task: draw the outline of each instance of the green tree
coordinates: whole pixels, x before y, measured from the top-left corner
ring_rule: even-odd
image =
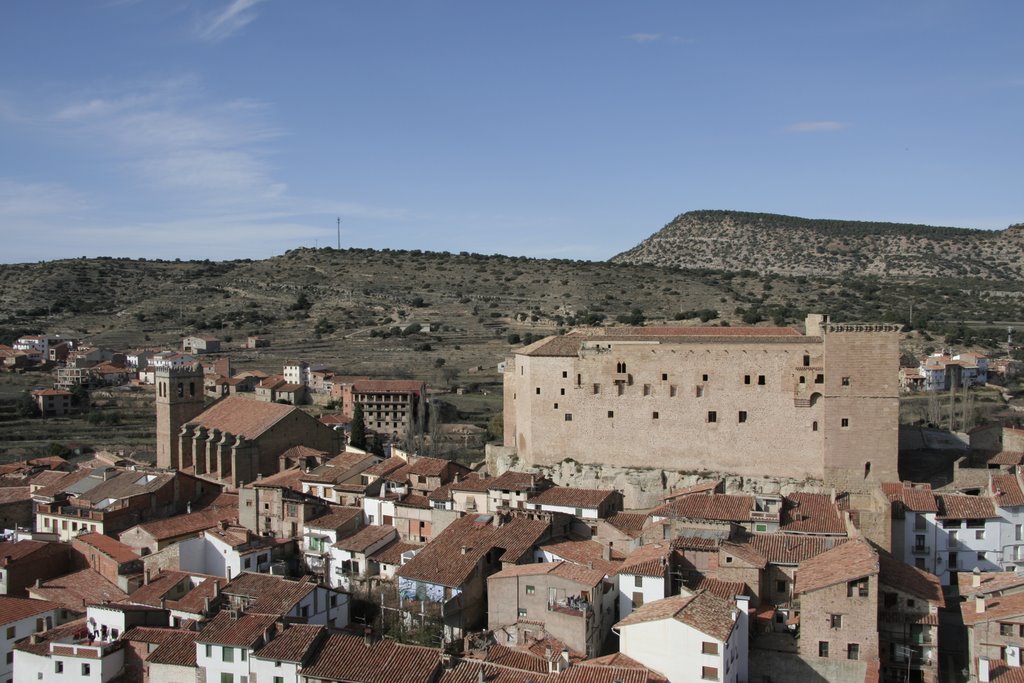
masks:
[[[85,407],[89,405],[89,396],[87,388],[81,384],[75,384],[70,391],[72,395],[72,403],[77,407]]]
[[[367,437],[365,428],[362,405],[356,402],[353,412],[350,438],[349,443],[354,447],[362,450],[366,450],[367,444]]]
[[[37,403],[30,393],[26,391],[21,396],[18,401],[16,408],[16,414],[21,418],[27,418],[38,417],[40,413]]]

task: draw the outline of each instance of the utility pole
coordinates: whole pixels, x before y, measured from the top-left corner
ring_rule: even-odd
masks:
[[[337,219],[337,247],[340,252],[340,226],[341,220],[339,216]]]

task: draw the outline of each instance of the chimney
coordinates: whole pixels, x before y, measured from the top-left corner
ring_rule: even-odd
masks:
[[[602,559],[606,561],[611,561],[612,542],[608,542],[602,549]]]
[[[209,615],[211,607],[210,602],[210,597],[204,597],[203,600],[204,607],[203,609],[203,613]]]
[[[983,593],[975,593],[975,603],[976,613],[980,614],[985,612],[985,597]]]
[[[148,585],[150,583],[151,577],[151,570],[147,567],[144,571],[144,585]]]
[[[588,569],[593,570],[594,568],[593,562],[592,560],[588,560],[588,564],[587,562]]]
[[[545,659],[550,662],[552,658],[553,654],[552,648],[549,646],[545,648]]]
[[[219,580],[214,579],[213,584],[213,595],[215,598],[220,596],[220,591]]]
[[[372,630],[368,627],[364,627],[363,640],[364,638],[364,645],[368,648],[372,646]]]
[[[460,551],[462,555],[466,555],[468,553],[469,547],[465,545],[461,546]]]
[[[477,683],[485,683],[485,677],[484,672],[482,664],[481,666],[478,670],[477,681]]]
[[[191,514],[192,510],[191,501],[188,501],[186,505],[186,514]]]
[[[990,683],[989,659],[986,657],[978,657],[978,679],[979,683]]]
[[[43,583],[43,581],[41,578],[37,578],[35,582],[35,587],[37,588],[41,588]]]
[[[972,573],[972,587],[980,587],[981,583],[981,573],[980,568],[976,566]]]

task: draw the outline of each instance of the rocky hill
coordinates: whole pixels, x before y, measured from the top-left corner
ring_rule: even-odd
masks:
[[[612,262],[791,275],[872,275],[886,277],[972,278],[986,280],[1020,279],[1024,273],[1024,225],[1015,225],[1001,231],[993,231],[906,224],[810,219],[771,214],[728,211],[693,211],[680,215],[662,229],[632,249],[613,257]]]

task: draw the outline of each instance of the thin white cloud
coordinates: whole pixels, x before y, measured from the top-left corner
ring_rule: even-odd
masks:
[[[830,132],[842,130],[848,127],[848,123],[830,120],[812,121],[798,122],[787,126],[786,129],[789,132],[801,133],[816,132]]]
[[[92,204],[86,195],[58,183],[27,183],[10,179],[0,178],[0,221],[23,220],[80,212],[91,208]]]
[[[658,41],[661,37],[661,34],[653,33],[644,33],[634,33],[626,36],[626,39],[640,44]]]
[[[196,27],[196,37],[204,41],[214,43],[219,42],[231,36],[253,21],[256,17],[255,6],[265,0],[233,0],[221,11],[209,14],[203,17]]]

